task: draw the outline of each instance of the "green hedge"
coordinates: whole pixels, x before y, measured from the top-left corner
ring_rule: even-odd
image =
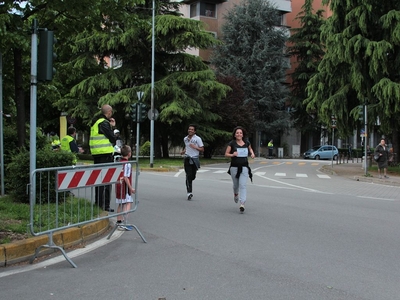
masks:
[[[30,182],[30,152],[26,150],[20,150],[18,153],[14,154],[10,163],[6,166],[7,176],[5,179],[6,189],[15,202],[29,203],[29,199],[28,186]],[[36,169],[66,166],[71,166],[75,160],[75,156],[72,152],[54,151],[46,147],[45,149],[37,150],[36,155]],[[55,171],[48,173],[46,172],[42,173],[39,179],[39,173],[36,179],[36,190],[45,196],[46,200],[54,202],[56,198],[55,179]],[[42,183],[41,187],[39,186],[41,181]],[[51,183],[48,186],[47,182]]]

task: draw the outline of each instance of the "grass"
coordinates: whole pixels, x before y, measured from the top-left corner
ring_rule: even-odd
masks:
[[[90,204],[86,199],[71,198],[67,197],[65,201],[56,208],[56,204],[51,204],[40,207],[39,205],[35,207],[34,218],[34,231],[37,232],[50,229],[54,229],[55,224],[54,223],[55,217],[58,211],[59,221],[58,227],[64,226],[69,223],[76,223],[85,220],[89,220],[101,213],[100,209],[96,206],[93,207],[93,211],[92,213]],[[28,204],[14,202],[10,196],[0,197],[0,244],[8,243],[14,240],[17,240],[29,237],[31,234],[29,229],[30,225],[30,205]],[[40,214],[35,211],[41,209]]]
[[[14,202],[11,197],[6,195],[7,196],[0,197],[0,244],[10,243],[14,240],[26,238],[31,236],[29,229],[30,223],[30,206],[26,204]],[[183,168],[183,160],[180,156],[176,158],[160,159],[154,159],[153,164],[153,168]],[[205,165],[219,163],[227,163],[230,161],[225,158],[215,158],[209,159],[201,158],[200,160],[202,165]],[[140,168],[150,168],[150,161],[148,157],[146,158],[142,157],[138,159]],[[74,218],[78,215],[76,211],[66,211],[65,214],[67,220],[73,222]],[[55,205],[51,205],[45,214],[54,215],[56,210]],[[40,227],[45,228],[52,225],[45,220],[40,220]],[[81,160],[78,162],[86,164],[92,164],[94,161],[85,160]]]

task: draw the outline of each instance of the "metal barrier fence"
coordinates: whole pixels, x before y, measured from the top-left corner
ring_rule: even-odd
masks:
[[[113,229],[107,237],[109,239],[119,226],[134,228],[146,244],[145,238],[136,226],[128,223],[128,215],[136,210],[138,206],[138,178],[140,173],[137,161],[101,164],[37,169],[31,174],[30,213],[30,232],[35,236],[48,234],[48,243],[38,247],[30,261],[32,264],[42,248],[51,248],[60,250],[66,259],[73,267],[77,267],[67,255],[64,249],[54,243],[53,236],[55,232],[70,228],[77,227],[97,221],[119,216],[124,219],[120,225],[116,223]],[[127,211],[121,211],[122,206],[116,205],[116,212],[105,213],[96,197],[96,193],[103,192],[102,197],[108,192],[110,193],[110,202],[115,201],[116,184],[122,181],[124,164],[130,164],[132,173],[131,178],[132,186],[137,191],[132,196],[132,205]],[[125,195],[125,191],[120,190],[121,195]],[[120,184],[121,189],[125,186]]]

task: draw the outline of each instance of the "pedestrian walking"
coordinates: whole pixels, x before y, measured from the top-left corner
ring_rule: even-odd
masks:
[[[247,191],[246,187],[248,178],[252,179],[252,175],[251,170],[248,163],[248,158],[249,154],[253,159],[255,155],[250,143],[246,137],[246,132],[244,128],[239,126],[234,129],[232,135],[232,141],[228,145],[225,152],[225,157],[231,158],[231,163],[228,172],[231,176],[233,184],[234,202],[236,203],[240,202],[239,210],[243,213],[245,209],[245,205],[247,198]]]
[[[273,156],[273,151],[274,147],[273,143],[273,139],[271,139],[268,144],[269,158],[270,160]]]
[[[352,144],[349,144],[348,149],[349,160],[350,159],[352,159]]]
[[[116,140],[112,128],[116,125],[115,121],[112,117],[113,111],[111,105],[106,104],[101,107],[101,115],[93,119],[91,129],[89,143],[91,153],[95,164],[109,163],[113,162],[114,147]],[[95,187],[95,200],[99,207],[106,211],[113,212],[114,210],[110,208],[110,201],[111,185],[105,185],[103,186]]]
[[[193,196],[193,182],[196,177],[197,171],[200,167],[200,162],[199,158],[200,152],[204,152],[204,145],[201,138],[196,135],[196,126],[192,124],[188,126],[188,135],[183,139],[185,146],[180,155],[184,155],[184,168],[186,175],[186,180],[187,200],[191,200]]]
[[[117,209],[117,213],[126,212],[126,214],[117,216],[117,220],[118,230],[125,230],[130,231],[134,228],[130,225],[127,225],[127,212],[131,210],[133,199],[132,194],[134,194],[135,190],[132,185],[132,167],[130,163],[127,163],[132,154],[130,146],[126,145],[121,148],[121,153],[122,157],[120,162],[124,162],[121,174],[118,182],[115,187],[116,199]]]
[[[381,173],[383,168],[383,173],[384,173],[383,177],[385,178],[389,178],[387,175],[388,160],[389,154],[388,147],[387,147],[384,139],[381,139],[380,144],[377,145],[375,149],[374,156],[378,154],[379,157],[377,161],[379,178],[383,178]]]

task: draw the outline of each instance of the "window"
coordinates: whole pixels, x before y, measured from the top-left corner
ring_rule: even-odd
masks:
[[[197,16],[198,15],[197,10],[198,3],[194,3],[190,5],[190,17],[192,18]]]
[[[190,16],[191,18],[201,15],[199,16],[203,16],[215,18],[216,16],[216,4],[209,3],[203,2],[198,2],[190,5]]]
[[[214,4],[209,3],[205,3],[201,2],[200,5],[200,15],[202,16],[211,17],[215,18],[216,16],[216,5]]]

